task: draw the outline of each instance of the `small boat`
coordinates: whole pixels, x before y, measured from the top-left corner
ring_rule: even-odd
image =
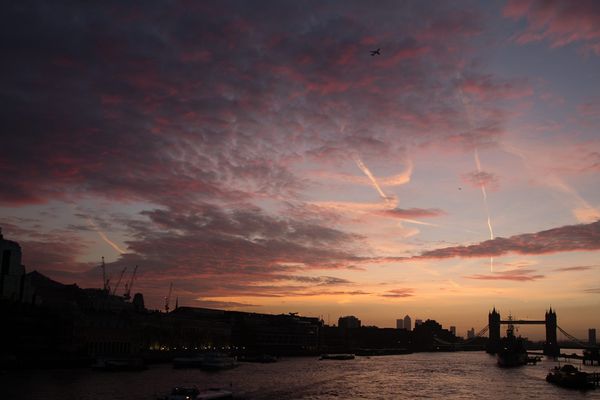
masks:
[[[91,366],[93,370],[106,371],[136,371],[143,370],[147,368],[143,359],[141,358],[98,358],[95,363]]]
[[[233,399],[233,393],[230,391],[218,388],[212,388],[202,391],[195,387],[174,387],[169,395],[160,398],[157,400],[206,400],[229,399]]]
[[[350,360],[355,359],[355,355],[353,354],[323,354],[320,356],[320,360]]]
[[[561,367],[558,366],[553,368],[546,377],[546,381],[562,387],[582,390],[592,389],[596,388],[589,378],[589,374],[581,371],[571,364],[566,364]]]
[[[237,362],[234,358],[222,353],[206,353],[190,357],[185,357],[175,358],[173,361],[174,368],[198,368],[208,370],[221,370],[233,368],[237,366]]]
[[[222,353],[208,353],[204,355],[204,361],[200,367],[200,368],[208,370],[220,370],[229,369],[233,368],[237,366],[237,362],[235,358]]]
[[[241,362],[263,363],[272,363],[277,361],[277,357],[271,355],[265,354],[261,354],[259,355],[243,355],[238,357],[237,360]]]

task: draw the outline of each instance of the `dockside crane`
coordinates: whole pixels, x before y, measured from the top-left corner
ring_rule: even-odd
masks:
[[[114,288],[113,287],[112,295],[116,295],[117,290],[120,285],[121,282],[125,272],[126,272],[126,267],[124,267],[120,275]]]
[[[107,278],[105,262],[103,255],[102,257],[102,261],[101,266],[103,277],[103,289],[105,293],[109,294],[110,292],[110,279],[109,277]]]
[[[138,267],[136,264],[129,281],[125,283],[125,288],[124,299],[127,300],[131,299],[131,291],[134,281]]]
[[[169,313],[169,305],[172,292],[173,285],[171,281],[168,294],[165,298],[165,312],[168,313]]]

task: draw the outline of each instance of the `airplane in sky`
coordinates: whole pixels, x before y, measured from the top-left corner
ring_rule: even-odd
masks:
[[[371,55],[371,56],[380,55],[381,55],[380,50],[380,48],[378,48],[378,49],[370,51]]]

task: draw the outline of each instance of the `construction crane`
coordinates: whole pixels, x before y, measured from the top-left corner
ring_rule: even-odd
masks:
[[[124,267],[120,275],[114,288],[113,287],[112,295],[116,295],[117,290],[120,285],[121,282],[125,272],[126,272],[126,267]]]
[[[130,278],[129,282],[125,282],[125,288],[124,299],[128,301],[131,297],[131,288],[132,288],[138,267],[137,265],[136,265]]]
[[[103,275],[103,289],[107,294],[110,293],[110,287],[109,282],[110,284],[110,278],[107,278],[106,269],[104,258],[102,255],[102,262],[101,267]]]
[[[172,292],[173,285],[171,281],[168,294],[165,298],[165,312],[168,313],[169,311],[169,304]]]

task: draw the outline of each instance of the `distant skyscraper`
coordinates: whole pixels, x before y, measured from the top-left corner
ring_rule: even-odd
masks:
[[[475,332],[474,328],[471,328],[471,329],[467,331],[467,339],[471,339],[475,338]]]
[[[407,314],[404,318],[403,325],[404,329],[411,331],[412,326],[412,322],[410,317]]]
[[[594,328],[590,328],[588,331],[588,341],[590,345],[595,345],[596,343],[596,329]]]
[[[420,319],[416,319],[415,322],[415,327],[422,324],[424,322]]]
[[[404,327],[404,320],[402,319],[397,319],[396,322],[396,328],[399,329],[403,329]]]
[[[344,317],[340,317],[338,320],[338,327],[342,329],[346,329],[359,328],[361,327],[361,322],[357,317],[353,316],[346,316]]]
[[[456,327],[454,326],[450,326],[450,329],[449,329],[452,335],[456,336]]]

